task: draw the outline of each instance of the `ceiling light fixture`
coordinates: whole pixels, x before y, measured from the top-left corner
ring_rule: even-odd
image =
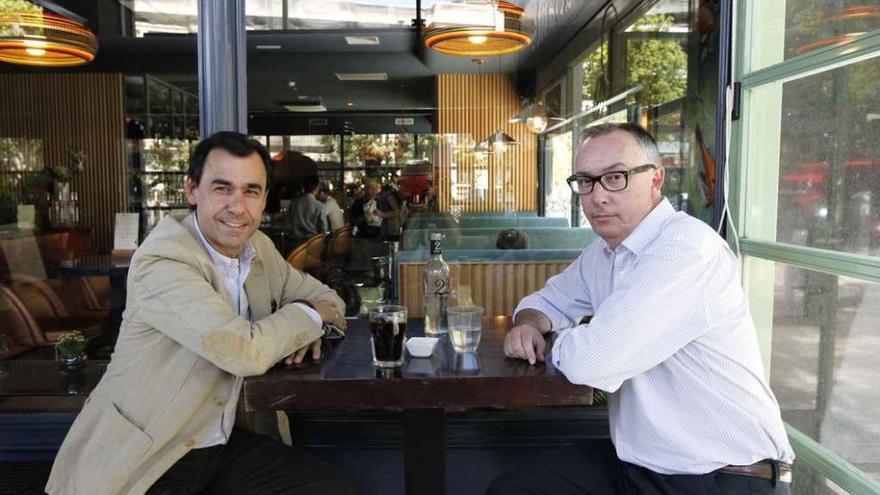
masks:
[[[336,78],[341,81],[387,81],[388,77],[387,73],[381,72],[375,73],[335,73]]]
[[[547,110],[542,101],[539,100],[535,101],[524,100],[522,110],[517,114],[511,117],[508,121],[510,123],[521,123],[525,122],[528,130],[533,133],[538,134],[544,131],[547,127],[551,118],[548,114]]]
[[[501,154],[505,152],[509,146],[521,144],[501,129],[499,127],[495,132],[486,139],[481,145],[481,147],[485,144],[489,151],[497,154]]]
[[[256,45],[256,50],[279,50],[282,48],[281,45],[273,45],[260,44]]]
[[[380,40],[378,36],[357,36],[351,35],[349,36],[344,36],[345,40],[348,45],[364,45],[368,46],[375,45],[380,45]]]
[[[35,10],[0,13],[0,61],[25,65],[49,67],[64,67],[81,65],[93,61],[98,49],[97,40],[93,33],[83,26],[83,22],[59,15]]]
[[[513,53],[532,44],[535,32],[535,25],[531,18],[525,16],[522,8],[510,2],[502,1],[483,0],[479,2],[463,3],[442,3],[434,5],[433,15],[423,33],[425,46],[447,55],[466,56],[489,56]]]

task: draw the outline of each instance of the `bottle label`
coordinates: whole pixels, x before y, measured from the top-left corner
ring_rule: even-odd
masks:
[[[435,296],[447,296],[449,291],[448,283],[449,284],[448,279],[441,278],[434,281],[434,290],[433,292]]]
[[[437,255],[442,254],[441,244],[441,240],[430,240],[430,254],[433,255]]]

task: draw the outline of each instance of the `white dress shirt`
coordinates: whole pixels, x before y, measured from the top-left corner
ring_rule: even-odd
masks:
[[[543,289],[522,299],[515,311],[533,307],[548,316],[558,336],[552,350],[552,362],[572,383],[589,385],[607,391],[611,438],[620,459],[663,474],[703,474],[727,465],[747,465],[766,458],[791,462],[794,456],[785,432],[776,399],[763,378],[763,369],[755,328],[740,284],[737,260],[724,240],[705,224],[687,214],[676,212],[665,198],[615,250],[600,238],[589,245],[579,257],[561,273],[549,279]],[[589,325],[576,325],[584,315],[594,315]]]
[[[218,272],[222,275],[232,308],[241,316],[245,317],[253,323],[253,317],[250,310],[244,284],[250,271],[251,264],[257,252],[250,241],[246,242],[237,258],[230,258],[218,252],[207,240],[201,230],[195,215],[193,221],[201,242],[209,254]],[[243,384],[243,377],[237,376],[234,381],[229,391],[225,407],[216,429],[194,448],[202,448],[225,444],[228,440],[233,428],[239,395]],[[317,311],[303,304],[295,303],[298,307],[304,311],[321,327],[322,319]]]

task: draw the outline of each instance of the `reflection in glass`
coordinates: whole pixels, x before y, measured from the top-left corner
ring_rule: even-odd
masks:
[[[875,406],[880,400],[880,388],[876,387],[880,372],[876,365],[876,357],[880,351],[880,285],[776,263],[772,351],[771,386],[781,406],[784,420],[806,435],[839,454],[853,464],[880,479],[880,410]]]
[[[860,36],[880,27],[880,5],[869,0],[821,0],[810,2],[789,2],[786,6],[785,59],[824,47],[838,46],[852,42]]]
[[[873,117],[877,112],[877,96],[880,92],[880,57],[868,60],[785,83],[783,87],[781,139],[779,162],[777,241],[793,244],[870,255],[880,247],[880,140],[880,118]]]
[[[565,179],[573,172],[572,161],[572,132],[564,132],[559,134],[548,135],[546,141],[547,159],[546,159],[549,181],[546,187],[545,210],[547,216],[564,217],[570,225],[572,209],[572,193],[565,184]]]
[[[453,352],[453,369],[456,374],[461,375],[475,375],[480,373],[480,360],[477,352]]]

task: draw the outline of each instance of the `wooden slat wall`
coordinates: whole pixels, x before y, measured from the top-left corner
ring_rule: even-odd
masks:
[[[515,307],[523,297],[543,287],[548,278],[559,273],[570,264],[571,260],[555,261],[485,262],[449,263],[452,291],[456,294],[460,293],[462,287],[470,287],[473,304],[484,307],[486,315],[511,315]],[[399,264],[398,279],[400,303],[408,308],[410,317],[423,317],[422,273],[425,262],[407,262]]]
[[[435,181],[440,211],[449,211],[454,205],[464,211],[501,211],[508,210],[531,211],[536,210],[537,178],[537,138],[527,130],[525,124],[509,124],[508,119],[520,111],[520,103],[513,84],[502,74],[477,75],[461,74],[440,74],[438,78],[438,134],[468,135],[478,143],[500,128],[521,144],[509,147],[505,153],[480,157],[453,147],[450,138],[442,139],[435,171]],[[457,183],[471,184],[470,192],[465,199],[452,200],[452,173],[454,163],[457,175]],[[475,172],[481,169],[488,170],[489,188],[484,197],[479,197],[475,190]]]
[[[10,137],[38,139],[43,141],[44,162],[47,166],[68,161],[68,151],[72,149],[83,150],[87,156],[84,172],[72,179],[71,190],[78,193],[80,208],[80,225],[91,229],[98,250],[107,251],[112,247],[112,233],[115,213],[127,210],[128,203],[127,170],[125,159],[125,144],[122,84],[122,74],[79,74],[53,73],[49,74],[0,74],[0,137]]]

